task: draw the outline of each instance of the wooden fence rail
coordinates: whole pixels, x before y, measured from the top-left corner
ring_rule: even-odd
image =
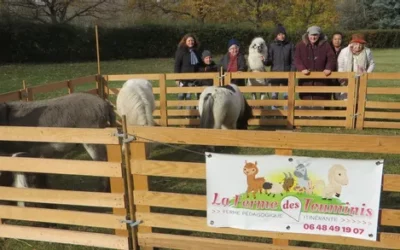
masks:
[[[287,132],[245,131],[211,130],[187,128],[156,127],[154,128],[135,126],[127,128],[129,133],[136,136],[137,140],[130,145],[132,150],[131,160],[132,172],[134,181],[134,202],[136,206],[136,217],[144,222],[139,226],[138,243],[143,247],[153,247],[185,249],[190,245],[192,249],[205,249],[215,243],[219,249],[240,249],[244,246],[243,241],[235,241],[209,238],[200,234],[205,233],[258,237],[265,238],[272,238],[272,245],[261,243],[250,243],[253,249],[308,249],[310,248],[289,246],[289,241],[317,242],[331,244],[349,245],[391,249],[398,249],[398,242],[400,238],[399,233],[379,232],[378,241],[374,242],[345,237],[272,232],[208,227],[205,217],[188,215],[191,213],[183,210],[206,211],[206,195],[180,193],[179,190],[164,192],[149,190],[150,177],[180,178],[185,184],[184,179],[206,179],[205,163],[151,160],[143,158],[144,142],[153,140],[164,143],[191,145],[238,146],[242,147],[273,148],[276,154],[291,155],[293,149],[302,149],[322,151],[356,152],[400,154],[400,148],[396,147],[398,143],[400,136],[380,136],[364,135]],[[382,207],[379,222],[380,226],[400,226],[400,209]],[[383,187],[382,192],[400,192],[400,175],[386,174],[383,177]],[[194,233],[194,237],[155,232],[153,228],[161,228],[165,230],[181,230]],[[151,212],[151,208],[159,208],[177,209],[172,214],[168,212]]]
[[[125,250],[130,249],[129,238],[127,237],[126,210],[128,205],[125,200],[125,190],[123,185],[124,173],[121,161],[115,161],[121,156],[121,145],[116,128],[97,129],[29,127],[18,127],[0,126],[0,141],[37,142],[70,143],[87,143],[100,144],[107,147],[108,161],[77,160],[65,159],[46,159],[40,158],[0,156],[0,169],[1,173],[10,172],[35,173],[56,175],[67,183],[55,188],[53,183],[48,189],[26,188],[18,188],[6,186],[0,187],[0,237],[68,244]],[[96,186],[85,186],[81,180],[79,185],[69,184],[68,179],[76,176],[86,178],[90,177],[111,178],[111,193],[90,190],[97,190]],[[46,224],[50,223],[69,227],[69,230],[50,228],[42,223]],[[33,206],[18,207],[9,202],[20,202],[40,204]],[[41,205],[55,205],[58,209],[50,209]],[[13,225],[12,221],[21,221],[17,225]],[[99,190],[103,186],[100,181]],[[34,223],[41,223],[35,227]],[[82,207],[87,207],[83,212]]]
[[[176,94],[181,93],[192,93],[194,96],[203,91],[205,87],[188,87],[182,88],[175,85],[174,81],[182,79],[209,79],[213,80],[215,86],[223,84],[227,84],[233,79],[261,78],[270,79],[288,79],[288,86],[250,86],[240,87],[241,91],[247,95],[251,93],[269,93],[273,92],[284,93],[288,93],[288,99],[272,100],[253,100],[248,98],[249,105],[253,106],[253,113],[256,117],[249,121],[250,125],[261,126],[267,125],[292,127],[297,126],[334,126],[350,128],[355,128],[355,118],[354,114],[357,100],[357,91],[356,81],[353,73],[341,73],[335,72],[330,76],[326,76],[319,72],[314,72],[307,76],[294,72],[236,72],[232,73],[225,73],[223,77],[216,73],[206,73],[158,74],[159,87],[154,88],[153,93],[159,96],[159,101],[156,102],[157,109],[153,112],[156,122],[163,126],[195,126],[199,125],[199,114],[197,109],[190,108],[198,105],[198,101],[192,98],[192,100],[176,100]],[[348,80],[348,86],[338,87],[296,86],[297,79],[304,79],[306,78],[323,78],[333,79],[340,78]],[[303,92],[330,93],[336,93],[343,92],[354,98],[349,98],[349,101],[339,100],[329,100],[325,101],[313,100],[300,100],[296,98],[298,94]],[[109,75],[103,76],[107,84],[134,78],[142,78],[150,80],[156,80],[157,74],[132,74],[130,75]],[[105,91],[110,95],[116,95],[120,88],[106,88]],[[272,106],[285,107],[285,109],[271,109]],[[315,109],[298,109],[305,106],[312,107]],[[158,117],[163,113],[163,117]]]
[[[205,87],[177,87],[174,81],[182,79],[211,79],[215,86],[228,83],[233,79],[261,78],[266,79],[288,79],[288,86],[244,86],[239,88],[246,95],[249,103],[253,108],[254,118],[249,121],[250,125],[257,126],[275,126],[291,128],[305,126],[339,127],[351,129],[378,128],[391,128],[396,129],[400,128],[400,87],[393,85],[389,87],[375,86],[368,86],[369,81],[383,81],[400,79],[400,73],[371,73],[365,74],[358,78],[352,73],[345,73],[333,72],[330,76],[326,76],[321,72],[312,72],[308,77],[298,72],[227,72],[222,75],[216,73],[196,73],[138,74],[108,75],[92,75],[64,81],[25,88],[17,91],[0,94],[0,101],[26,100],[31,101],[35,99],[35,95],[65,89],[70,93],[74,92],[76,86],[92,82],[96,82],[96,88],[85,90],[85,92],[99,95],[114,102],[123,82],[133,78],[142,78],[154,81],[153,92],[156,98],[156,109],[153,114],[156,122],[162,126],[199,126],[199,111],[193,107],[198,105],[198,101],[193,96],[191,100],[177,100],[177,93],[191,93],[195,95],[202,92]],[[297,79],[347,79],[347,86],[334,87],[302,86],[297,85]],[[327,93],[347,93],[348,100],[300,100],[297,95],[304,92]],[[249,97],[251,93],[273,93],[271,92],[288,93],[288,98],[276,100],[271,99],[255,100]],[[382,98],[378,99],[366,97],[379,94]],[[385,101],[385,96],[397,96],[389,101]]]
[[[85,92],[99,95],[102,93],[98,91],[102,89],[98,83],[103,79],[100,75],[91,75],[73,79],[56,82],[39,85],[36,86],[26,87],[27,83],[23,80],[23,89],[16,91],[0,94],[0,102],[17,101],[22,100],[31,101],[35,100],[35,95],[39,94],[43,94],[57,91],[62,90],[67,90],[64,92],[69,94],[77,91],[74,89],[79,86],[85,85],[89,83],[96,83],[95,87],[90,89],[86,89],[82,92]]]

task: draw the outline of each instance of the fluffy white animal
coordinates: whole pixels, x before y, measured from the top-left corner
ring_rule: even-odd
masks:
[[[151,82],[145,79],[128,79],[123,85],[119,93],[118,93],[116,101],[117,111],[120,116],[125,115],[128,126],[138,125],[145,126],[154,126],[155,124],[153,117],[153,112],[155,109],[155,100],[154,96]],[[147,151],[147,156],[149,156],[152,145],[147,143],[146,145]]]
[[[198,107],[199,107],[200,119],[200,128],[219,129],[241,129],[246,130],[248,127],[248,121],[252,116],[252,110],[247,101],[236,84],[231,84],[218,87],[214,86],[206,87],[200,95]]]
[[[253,72],[264,72],[266,71],[265,66],[263,62],[263,57],[265,61],[266,60],[268,56],[268,47],[265,41],[262,37],[257,37],[252,40],[252,41],[249,47],[248,63],[249,69],[249,70]],[[267,85],[267,80],[263,78],[259,79],[249,78],[248,81],[247,85],[250,86],[263,86]],[[252,97],[254,100],[257,98],[256,93],[252,93]],[[265,93],[261,93],[260,99],[264,99],[265,97]]]
[[[116,104],[119,115],[126,115],[127,125],[133,125],[154,126],[153,113],[155,106],[155,100],[152,88],[152,84],[148,80],[144,79],[130,79],[124,83],[120,91],[117,96]]]

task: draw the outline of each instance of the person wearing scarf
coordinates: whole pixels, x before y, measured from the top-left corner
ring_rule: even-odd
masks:
[[[190,73],[199,72],[199,69],[202,65],[202,61],[198,51],[199,42],[193,34],[186,34],[181,40],[178,45],[178,47],[175,54],[174,73]],[[195,86],[195,80],[176,80],[177,86],[184,87],[188,87]],[[178,93],[178,100],[189,100],[192,98],[191,93]],[[190,109],[189,105],[186,109]]]
[[[356,76],[360,76],[365,73],[369,73],[373,71],[375,67],[375,63],[370,49],[366,47],[366,42],[363,35],[358,33],[352,35],[352,38],[348,46],[341,51],[338,58],[338,72],[355,72]],[[338,100],[347,100],[347,93],[338,93]],[[341,79],[340,82],[341,86],[347,86],[347,79]]]

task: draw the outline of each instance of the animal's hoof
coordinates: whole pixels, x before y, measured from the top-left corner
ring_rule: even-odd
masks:
[[[322,200],[326,200],[326,198],[322,198]]]
[[[340,197],[340,194],[336,193],[335,195],[336,197]]]

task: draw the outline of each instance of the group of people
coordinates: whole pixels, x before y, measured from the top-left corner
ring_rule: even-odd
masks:
[[[375,63],[371,51],[366,45],[367,43],[363,35],[358,33],[353,35],[347,46],[343,45],[343,34],[340,32],[335,32],[329,41],[327,37],[319,26],[310,26],[302,36],[301,41],[296,44],[288,40],[285,28],[281,25],[278,25],[274,31],[274,40],[268,44],[268,58],[260,58],[266,67],[270,66],[270,71],[298,71],[309,76],[310,72],[322,72],[327,76],[335,71],[342,72],[355,72],[360,75],[366,72],[370,73],[375,69]],[[249,71],[244,54],[240,49],[240,44],[235,38],[228,41],[228,51],[221,59],[217,65],[213,60],[210,50],[205,50],[200,54],[199,49],[199,40],[192,34],[186,34],[181,40],[175,55],[175,62],[174,73],[217,72],[222,66],[223,72],[228,72]],[[346,79],[298,79],[298,86],[347,86]],[[347,98],[346,93],[300,93],[299,98],[305,100],[342,100]],[[181,80],[176,82],[180,87],[191,86],[209,86],[213,84],[212,80]],[[286,87],[288,83],[287,79],[270,79],[269,84],[273,86],[286,85]],[[245,79],[235,79],[231,82],[239,86],[245,86]],[[191,99],[191,94],[179,94],[178,100]],[[272,99],[278,99],[278,93],[272,93]],[[283,97],[287,98],[286,92]]]

